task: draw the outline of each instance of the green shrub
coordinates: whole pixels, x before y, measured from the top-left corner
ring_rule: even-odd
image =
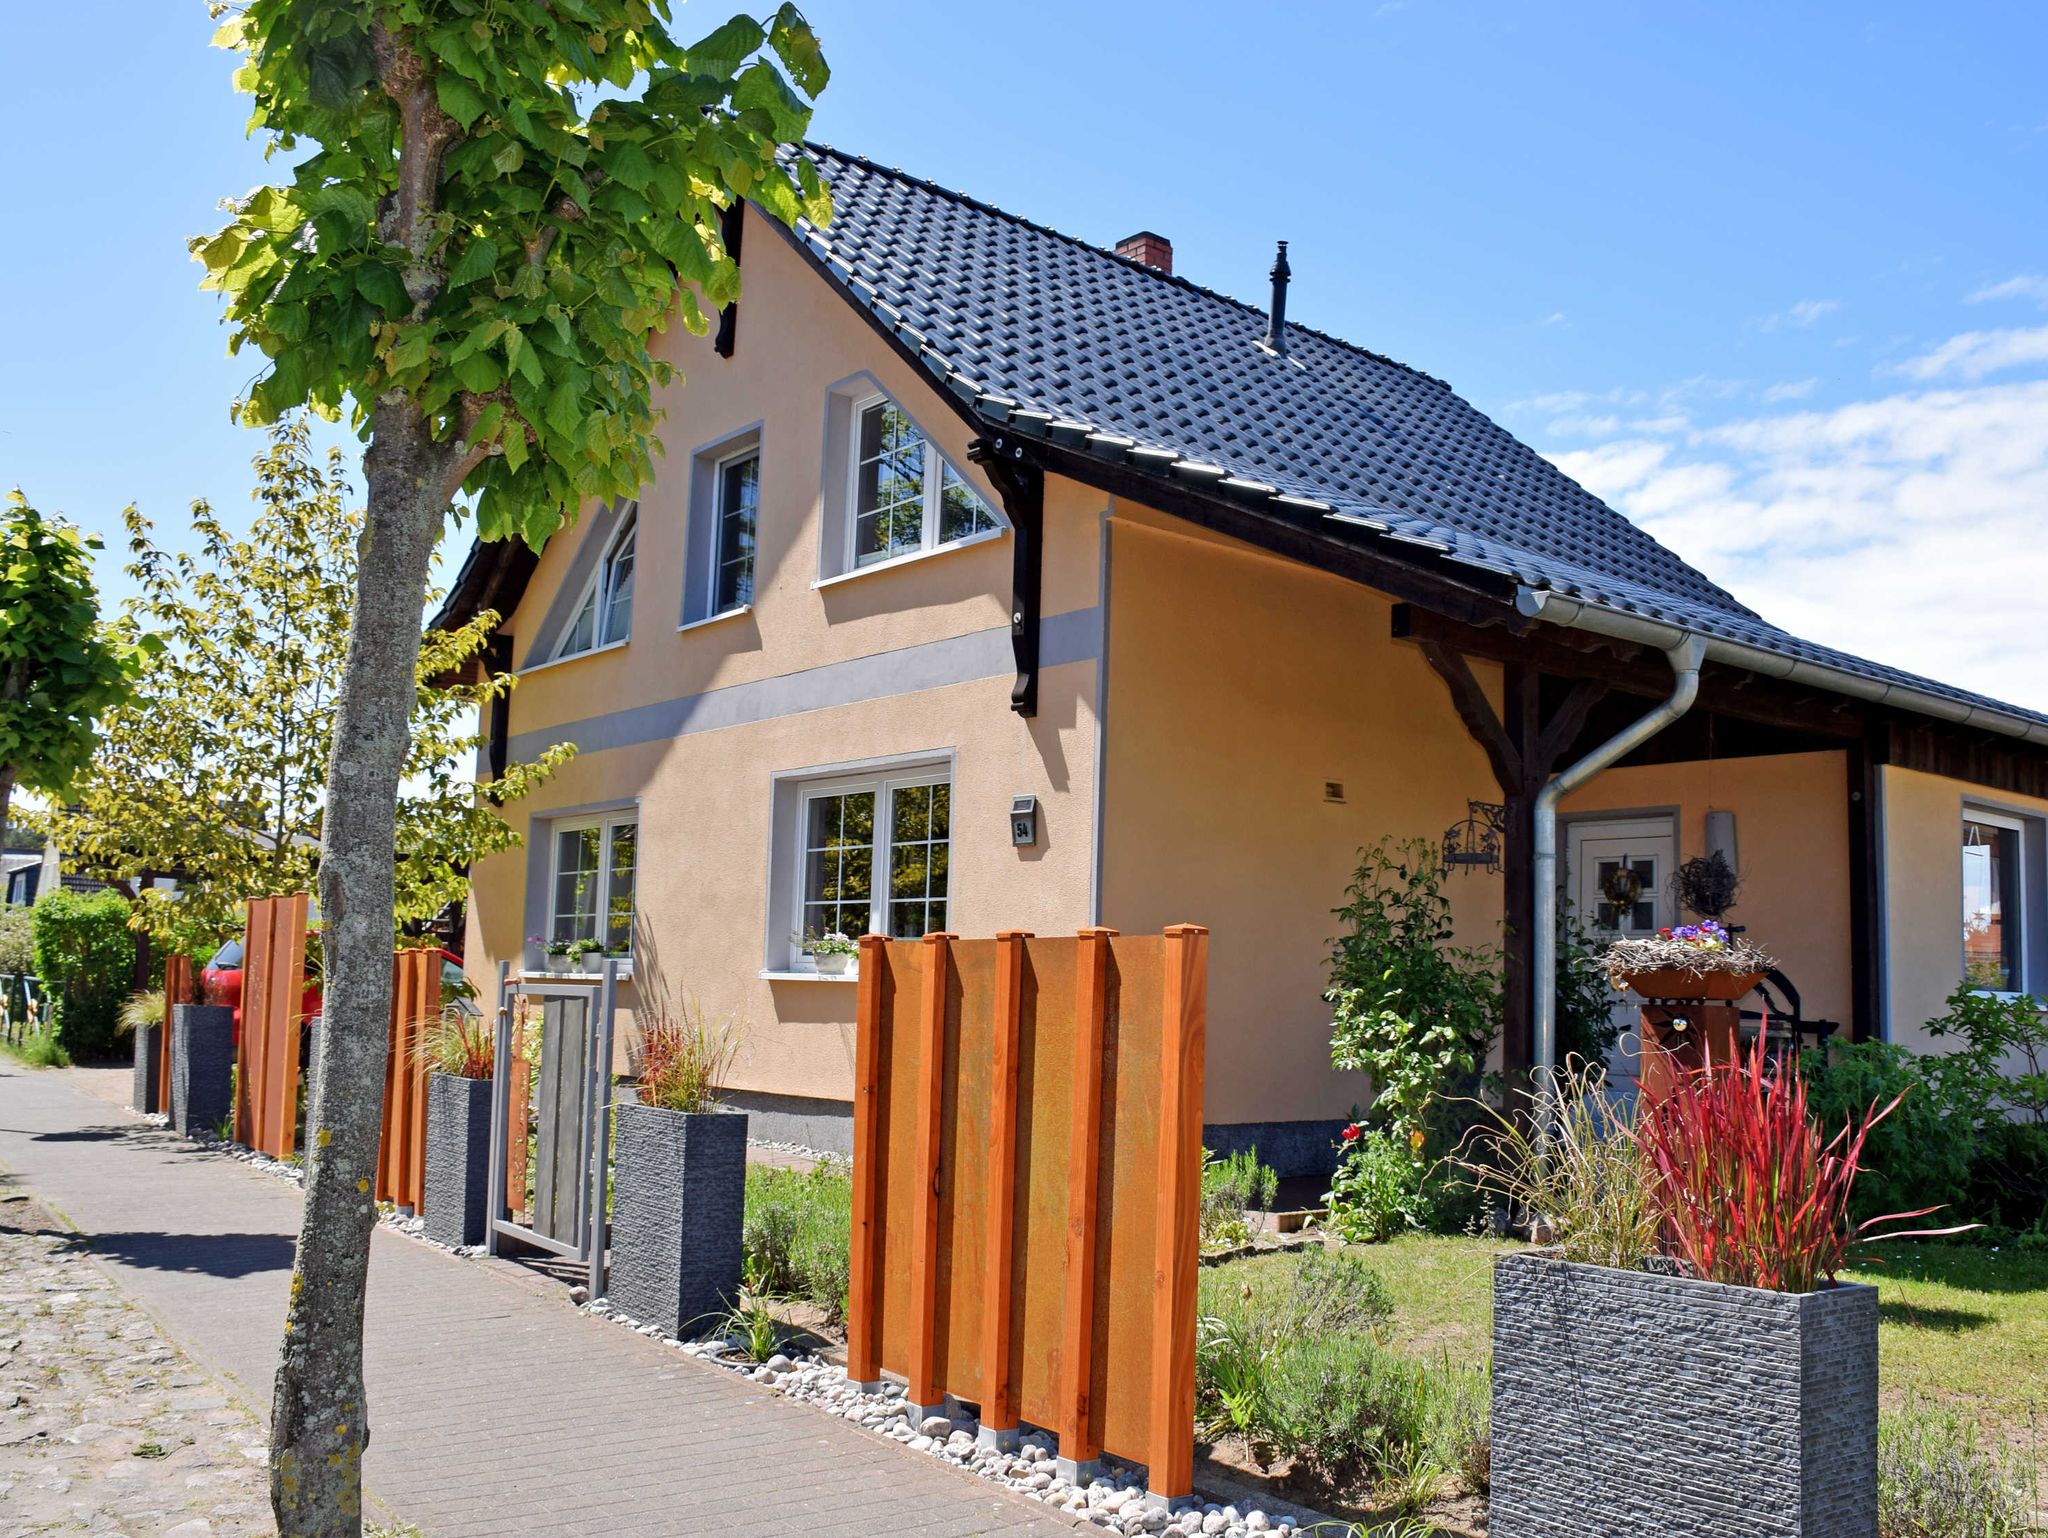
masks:
[[[1326,1200],[1328,1211],[1326,1225],[1333,1236],[1346,1243],[1378,1243],[1408,1230],[1430,1227],[1436,1218],[1427,1187],[1427,1167],[1421,1159],[1416,1133],[1404,1135],[1390,1129],[1365,1128],[1354,1123],[1347,1131],[1347,1139]]]
[[[2026,995],[1998,995],[1974,991],[1966,981],[1948,997],[1945,1013],[1929,1021],[1926,1028],[1936,1038],[1960,1037],[1960,1046],[1947,1061],[1961,1093],[1975,1100],[1980,1115],[2008,1115],[2035,1125],[2048,1125],[2048,1002]]]
[[[1270,1211],[1277,1188],[1277,1176],[1270,1167],[1260,1163],[1255,1147],[1219,1159],[1204,1148],[1199,1211],[1199,1237],[1202,1247],[1213,1248],[1244,1243],[1250,1236],[1243,1214],[1249,1210]]]
[[[1288,1290],[1279,1304],[1279,1327],[1284,1334],[1305,1336],[1335,1333],[1356,1333],[1381,1338],[1394,1315],[1393,1299],[1382,1278],[1363,1255],[1348,1249],[1304,1249]]]
[[[0,1046],[27,1065],[34,1067],[70,1067],[71,1058],[53,1031],[47,1027],[26,1035],[19,1043],[0,1042]]]
[[[1429,1398],[1424,1369],[1379,1347],[1370,1338],[1352,1333],[1295,1338],[1276,1353],[1267,1385],[1266,1433],[1274,1448],[1332,1489],[1346,1489],[1398,1462],[1407,1450],[1424,1445],[1429,1422]]]
[[[844,1317],[850,1284],[851,1176],[843,1166],[827,1163],[805,1172],[750,1164],[747,1170],[743,1227],[743,1252],[750,1289],[765,1295],[799,1298],[814,1305],[835,1322]]]
[[[1956,1076],[1948,1058],[1918,1055],[1894,1043],[1836,1043],[1804,1053],[1801,1068],[1807,1079],[1809,1109],[1831,1137],[1853,1118],[1859,1125],[1874,1100],[1880,1107],[1902,1092],[1905,1100],[1869,1133],[1850,1209],[1853,1220],[1938,1205],[1954,1208],[1964,1200],[1978,1143],[1979,1101]]]
[[[1879,1531],[1882,1538],[2017,1538],[2035,1531],[2030,1515],[2039,1488],[2035,1468],[1978,1445],[1972,1424],[1951,1413],[1920,1408],[1909,1401],[1901,1413],[1881,1418],[1879,1433]]]
[[[20,976],[34,973],[32,926],[32,910],[23,904],[0,905],[0,975]]]
[[[33,908],[34,957],[37,972],[50,1003],[56,1037],[72,1056],[89,1060],[110,1054],[120,1033],[119,1010],[132,988],[135,963],[135,937],[128,925],[130,906],[118,893],[108,890],[85,894],[60,889],[42,896]]]
[[[1429,1445],[1438,1464],[1456,1473],[1468,1491],[1482,1494],[1490,1490],[1490,1413],[1491,1391],[1490,1375],[1485,1367],[1455,1367],[1446,1362],[1429,1374],[1430,1408]]]
[[[2037,1124],[1995,1121],[1981,1131],[1969,1172],[1967,1193],[1962,1205],[1963,1215],[1996,1231],[2048,1234],[2048,1128]]]

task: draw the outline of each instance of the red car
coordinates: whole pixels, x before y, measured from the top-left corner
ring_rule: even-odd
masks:
[[[243,945],[239,939],[229,941],[219,949],[199,974],[202,997],[210,1003],[233,1006],[235,1027],[239,1031],[243,977]],[[441,994],[444,1005],[456,998],[474,998],[474,990],[465,977],[460,958],[445,949],[438,949],[441,960]],[[309,979],[302,994],[301,1015],[307,1020],[322,1012],[322,985],[315,979]]]

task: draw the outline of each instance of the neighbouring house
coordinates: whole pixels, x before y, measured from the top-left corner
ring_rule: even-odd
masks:
[[[856,986],[820,970],[807,936],[1211,926],[1206,1116],[1211,1147],[1258,1146],[1285,1171],[1327,1165],[1331,1134],[1365,1087],[1328,1065],[1327,940],[1359,847],[1384,836],[1499,838],[1500,865],[1450,875],[1459,938],[1508,948],[1507,1066],[1540,1051],[1531,991],[1540,791],[1673,694],[1676,665],[1698,664],[1690,706],[1564,800],[1556,836],[1565,896],[1619,933],[1674,921],[1667,885],[1676,862],[1719,848],[1746,877],[1734,919],[1775,952],[1806,1016],[1911,1045],[1965,973],[1998,990],[2048,987],[2048,718],[1804,641],[1769,624],[1428,375],[1287,319],[1284,247],[1266,312],[1175,277],[1169,242],[1147,232],[1106,251],[857,156],[814,149],[837,203],[830,229],[789,231],[749,207],[728,222],[746,293],[701,340],[673,328],[658,345],[683,376],[664,394],[660,472],[635,503],[591,507],[538,555],[514,543],[472,549],[440,618],[500,612],[496,662],[521,676],[495,717],[482,773],[565,740],[581,751],[543,790],[508,809],[527,844],[477,867],[466,951],[476,981],[541,958],[527,936],[631,941],[636,971],[750,1025],[735,1082],[761,1133],[847,1146]]]

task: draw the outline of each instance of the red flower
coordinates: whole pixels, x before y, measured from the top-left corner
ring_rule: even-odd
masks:
[[[1345,1141],[1354,1141],[1360,1137],[1362,1128],[1356,1124],[1350,1124],[1343,1129],[1342,1136]]]

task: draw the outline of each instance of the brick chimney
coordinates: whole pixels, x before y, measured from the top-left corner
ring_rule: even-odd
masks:
[[[1140,231],[1118,242],[1114,249],[1116,254],[1171,275],[1173,268],[1171,242],[1164,237],[1149,231]]]

